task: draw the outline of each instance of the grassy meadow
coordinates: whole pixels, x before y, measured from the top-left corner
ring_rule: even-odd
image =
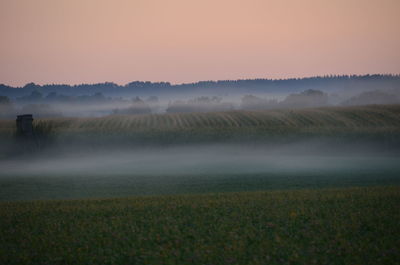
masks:
[[[193,195],[155,196],[114,199],[99,199],[60,201],[0,202],[0,260],[2,264],[205,264],[398,264],[400,257],[400,228],[398,224],[400,219],[400,187],[393,186],[353,188],[230,193],[217,193]]]

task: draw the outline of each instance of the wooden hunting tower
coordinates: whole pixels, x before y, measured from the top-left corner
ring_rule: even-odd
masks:
[[[33,136],[33,128],[32,121],[33,123],[33,118],[31,114],[26,114],[22,115],[18,115],[16,121],[17,130],[17,134],[23,136]]]

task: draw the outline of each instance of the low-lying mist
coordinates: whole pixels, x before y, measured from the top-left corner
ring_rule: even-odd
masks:
[[[297,92],[281,91],[233,91],[225,93],[207,90],[194,92],[187,91],[180,93],[169,91],[164,93],[141,95],[123,94],[119,97],[106,96],[99,92],[90,95],[68,96],[52,92],[45,96],[36,91],[25,97],[13,99],[0,95],[0,119],[8,119],[22,113],[29,113],[39,118],[64,117],[99,117],[117,114],[121,115],[172,113],[195,112],[216,112],[236,110],[298,109],[334,106],[354,106],[376,104],[400,104],[400,91],[398,87],[384,89],[378,88],[360,91],[353,89],[342,91],[331,91],[324,89],[304,89]]]
[[[397,151],[388,151],[374,144],[339,144],[330,141],[316,140],[310,140],[301,142],[282,144],[218,144],[190,145],[104,149],[86,149],[82,146],[52,149],[19,157],[0,159],[0,200],[65,199],[69,198],[114,197],[143,195],[242,191],[280,189],[376,185],[387,185],[400,182],[400,157]]]
[[[140,147],[128,149],[94,150],[90,151],[76,146],[75,153],[71,147],[66,151],[51,149],[41,153],[37,153],[32,157],[25,156],[21,158],[4,160],[0,162],[1,171],[0,176],[45,176],[63,176],[78,175],[84,177],[102,175],[111,177],[115,175],[144,176],[153,176],[198,175],[270,173],[302,173],[356,171],[364,171],[373,170],[377,172],[387,169],[400,168],[397,164],[400,160],[395,154],[380,149],[373,145],[352,145],[347,144],[340,147],[336,144],[319,140],[311,140],[302,142],[280,145],[250,145],[228,144],[157,147]]]

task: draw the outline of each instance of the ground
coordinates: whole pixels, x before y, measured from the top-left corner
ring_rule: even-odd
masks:
[[[398,224],[400,217],[400,186],[373,187],[251,192],[132,197],[128,198],[51,201],[9,202],[0,202],[0,237],[2,241],[0,249],[0,260],[2,264],[275,264],[398,264],[400,249],[400,228]]]

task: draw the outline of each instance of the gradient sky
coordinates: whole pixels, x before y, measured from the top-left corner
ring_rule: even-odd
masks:
[[[395,0],[0,0],[0,83],[19,86],[29,82],[40,83],[63,83],[72,84],[110,81],[122,84],[135,80],[166,81],[177,83],[203,80],[253,78],[280,78],[335,74],[400,73],[400,0]]]

